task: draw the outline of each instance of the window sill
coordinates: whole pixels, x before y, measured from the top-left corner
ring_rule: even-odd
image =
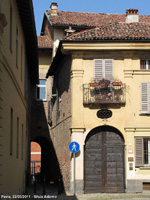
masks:
[[[141,116],[150,116],[150,113],[140,113],[142,114],[138,114]]]
[[[47,102],[47,100],[45,99],[36,99],[36,101],[41,102]]]
[[[150,166],[142,166],[144,167],[140,167],[140,170],[150,170]]]

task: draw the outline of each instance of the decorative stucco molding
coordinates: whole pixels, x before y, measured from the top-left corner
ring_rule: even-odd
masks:
[[[150,127],[126,127],[124,128],[126,132],[150,132]]]

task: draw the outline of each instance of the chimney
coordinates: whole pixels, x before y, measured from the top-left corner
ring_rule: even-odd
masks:
[[[68,29],[65,29],[66,35],[67,36],[68,36],[76,31],[73,29],[72,28],[70,25]]]
[[[57,15],[57,10],[58,6],[57,3],[51,3],[50,9],[52,9],[50,11],[51,15]]]
[[[127,9],[126,12],[126,23],[139,22],[139,16],[138,9]]]

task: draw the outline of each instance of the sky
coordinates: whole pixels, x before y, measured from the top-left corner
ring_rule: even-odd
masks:
[[[79,12],[86,12],[105,13],[124,14],[126,13],[126,9],[132,9],[130,8],[138,9],[140,15],[150,15],[150,0],[32,0],[33,2],[34,11],[37,34],[38,35],[40,35],[42,24],[44,13],[46,10],[50,10],[50,6],[52,2],[54,2],[58,4],[58,11],[62,11]]]

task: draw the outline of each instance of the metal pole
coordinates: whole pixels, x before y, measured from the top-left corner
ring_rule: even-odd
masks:
[[[34,177],[35,175],[35,160],[34,162]]]
[[[75,153],[73,153],[74,163],[74,196],[76,192],[76,188],[75,177]]]

